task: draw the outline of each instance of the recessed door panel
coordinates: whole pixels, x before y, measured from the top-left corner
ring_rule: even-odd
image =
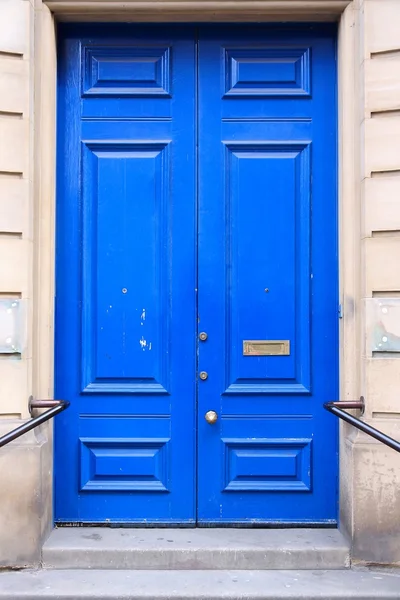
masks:
[[[151,142],[91,142],[83,146],[83,233],[82,348],[83,393],[120,393],[168,393],[170,308],[169,291],[170,283],[167,248],[170,234],[169,195],[169,173],[170,167],[168,143],[155,140]]]
[[[258,394],[262,392],[291,393],[308,393],[310,385],[310,262],[309,258],[310,240],[310,145],[298,143],[235,142],[226,144],[226,161],[225,176],[229,185],[225,199],[228,216],[226,220],[225,278],[227,307],[226,355],[229,371],[225,393],[241,393]],[[287,351],[283,356],[275,340],[287,341]],[[244,340],[254,340],[251,353],[244,352]],[[269,342],[269,356],[261,354]]]

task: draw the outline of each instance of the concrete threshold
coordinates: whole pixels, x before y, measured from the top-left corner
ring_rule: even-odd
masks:
[[[83,569],[208,570],[333,569],[349,568],[349,546],[339,531],[332,529],[163,529],[87,528],[55,528],[44,546],[42,555],[43,567],[50,569]]]
[[[350,570],[336,571],[206,571],[130,571],[43,570],[33,571],[0,573],[0,600],[70,600],[74,599],[89,600],[285,600],[387,600],[400,599],[400,575],[369,571],[354,571]]]

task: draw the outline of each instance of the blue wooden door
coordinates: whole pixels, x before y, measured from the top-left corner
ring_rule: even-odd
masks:
[[[337,510],[337,425],[322,408],[322,402],[337,396],[337,308],[335,34],[330,27],[202,26],[87,26],[60,27],[58,150],[56,352],[56,394],[71,401],[71,407],[56,420],[56,520],[60,522],[194,524],[267,522],[298,523],[335,521]]]
[[[195,133],[193,125],[195,110],[195,36],[192,28],[84,26],[60,29],[58,193],[57,239],[56,395],[72,400],[67,413],[56,422],[56,520],[61,521],[102,522],[195,522],[195,396],[196,342]]]
[[[199,328],[208,338],[199,342],[199,370],[207,372],[198,383],[199,426],[198,516],[199,522],[260,522],[294,523],[335,521],[337,513],[337,483],[336,424],[322,408],[323,401],[337,396],[337,297],[335,40],[332,30],[320,28],[241,27],[212,27],[201,29],[199,40]],[[217,412],[216,424],[209,424],[204,418],[209,410]]]

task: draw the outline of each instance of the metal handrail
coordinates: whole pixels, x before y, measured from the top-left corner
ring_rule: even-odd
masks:
[[[392,438],[351,414],[347,413],[344,409],[358,409],[361,411],[361,415],[364,414],[365,406],[365,402],[362,396],[359,401],[346,401],[328,402],[323,405],[325,409],[355,427],[398,452],[400,452],[400,442]]]
[[[365,409],[365,402],[362,396],[359,401],[336,401],[328,402],[323,405],[324,409],[338,417],[391,448],[400,453],[400,442],[378,430],[370,425],[345,411],[351,409],[356,409],[360,410],[362,415]],[[47,421],[68,408],[70,404],[68,401],[60,400],[34,400],[30,397],[29,404],[29,411],[31,415],[35,409],[39,409],[48,408],[48,410],[25,423],[8,433],[0,437],[0,448]]]
[[[35,417],[8,433],[0,437],[0,448],[11,442],[31,430],[47,421],[63,411],[69,406],[69,402],[62,400],[34,400],[30,397],[29,404],[29,411],[31,415],[35,409],[39,409],[48,408],[48,410]]]

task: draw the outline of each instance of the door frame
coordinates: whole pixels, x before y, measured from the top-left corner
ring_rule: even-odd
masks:
[[[53,397],[54,383],[54,300],[55,278],[55,241],[56,73],[56,19],[72,21],[102,21],[117,22],[123,20],[143,22],[216,21],[227,22],[250,21],[307,21],[311,20],[328,21],[339,19],[338,52],[338,95],[339,149],[338,153],[339,191],[339,300],[344,308],[344,317],[340,322],[340,398],[357,398],[360,387],[360,362],[361,358],[360,311],[354,309],[360,297],[361,234],[360,229],[360,185],[361,181],[360,128],[361,113],[359,99],[362,89],[358,66],[362,60],[355,42],[358,38],[357,0],[269,0],[249,1],[239,0],[228,4],[223,0],[210,2],[186,0],[182,2],[138,2],[134,0],[127,2],[112,1],[84,2],[80,0],[48,0],[38,5],[36,23],[37,29],[35,52],[37,64],[33,84],[35,96],[35,115],[38,125],[35,129],[34,154],[35,181],[34,186],[35,232],[33,284],[35,292],[33,315],[33,372],[34,394],[38,397]],[[349,448],[353,433],[342,425],[340,439],[340,526],[344,531],[353,532],[352,458]],[[43,469],[42,484],[51,496],[53,474],[51,469]],[[52,527],[52,508],[48,505],[42,526],[42,532]],[[52,461],[52,444],[46,444],[47,460]],[[50,442],[53,435],[49,426],[44,433]]]

